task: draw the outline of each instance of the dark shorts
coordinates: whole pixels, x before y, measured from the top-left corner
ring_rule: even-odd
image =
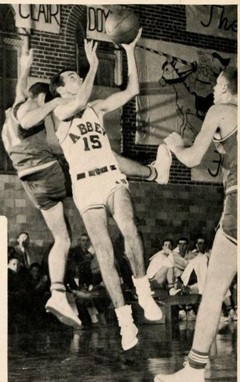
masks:
[[[223,213],[222,214],[219,225],[222,229],[224,233],[229,239],[235,243],[237,243],[237,192],[233,192],[225,196]]]
[[[65,178],[61,167],[58,162],[57,162],[45,169],[33,174],[26,176],[20,180],[28,196],[36,208],[40,209],[47,210],[53,207],[60,201],[65,198],[66,194]]]

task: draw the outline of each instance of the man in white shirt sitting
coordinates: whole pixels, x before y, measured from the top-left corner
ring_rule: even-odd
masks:
[[[162,250],[153,255],[150,259],[150,263],[147,269],[147,276],[151,283],[153,288],[157,288],[168,289],[170,295],[175,295],[178,291],[174,287],[174,270],[175,264],[172,251],[173,247],[173,243],[171,239],[165,239],[163,242]]]
[[[185,286],[189,286],[189,293],[192,294],[202,294],[204,284],[207,272],[208,263],[209,259],[209,254],[206,250],[206,243],[204,237],[198,237],[196,244],[196,250],[193,251],[197,256],[190,260],[187,265],[181,276],[181,279],[184,285]],[[194,271],[196,276],[196,282],[191,285],[189,285],[190,279]]]

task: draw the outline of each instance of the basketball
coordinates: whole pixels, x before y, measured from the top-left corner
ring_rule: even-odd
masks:
[[[120,9],[110,13],[106,20],[105,27],[106,33],[110,39],[114,42],[118,44],[129,44],[134,40],[138,33],[140,27],[138,18],[131,10],[125,9]]]

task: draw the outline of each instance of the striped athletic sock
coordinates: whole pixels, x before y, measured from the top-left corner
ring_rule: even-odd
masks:
[[[199,352],[199,351],[192,349],[191,350],[188,356],[188,361],[190,366],[195,369],[204,369],[208,361],[208,353]]]
[[[150,171],[149,176],[145,179],[149,181],[154,181],[157,177],[157,171],[154,166],[150,165],[147,165],[147,167],[148,167]]]
[[[52,291],[56,291],[65,292],[66,290],[66,289],[63,283],[64,282],[54,282],[52,283],[50,289],[52,293]]]

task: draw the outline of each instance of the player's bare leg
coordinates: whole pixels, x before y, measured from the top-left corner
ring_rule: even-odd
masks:
[[[122,344],[123,349],[127,350],[136,345],[138,341],[136,336],[138,331],[133,322],[131,307],[130,305],[126,305],[122,292],[120,278],[116,269],[114,261],[114,255],[112,243],[109,235],[106,211],[103,207],[100,209],[90,209],[84,212],[82,216],[85,226],[92,244],[96,253],[104,283],[114,306],[120,328],[121,328]]]
[[[150,284],[146,275],[144,264],[143,244],[138,232],[135,222],[133,207],[130,194],[127,188],[123,186],[117,189],[109,198],[108,205],[113,217],[117,224],[124,238],[125,251],[131,265],[133,273],[133,281],[138,297],[139,304],[143,308],[145,317],[149,320],[159,320],[162,318],[162,314],[161,310],[152,297],[152,293],[150,288]]]
[[[228,289],[237,270],[237,252],[236,245],[226,238],[222,231],[218,230],[214,241],[209,264],[207,278],[202,297],[202,300],[198,312],[193,343],[192,349],[189,354],[189,359],[186,367],[175,374],[169,375],[164,375],[160,374],[155,377],[154,382],[204,382],[204,371],[208,358],[209,351],[212,343],[215,338],[221,313],[222,303]],[[206,318],[207,317],[208,323],[206,326]]]
[[[54,238],[54,243],[50,251],[48,260],[49,266],[49,271],[51,283],[51,291],[52,295],[46,305],[46,310],[56,315],[58,319],[66,325],[75,326],[80,326],[81,322],[68,303],[67,300],[65,291],[64,280],[67,257],[70,246],[70,241],[64,217],[63,206],[61,202],[60,202],[48,210],[41,210],[43,216]]]

